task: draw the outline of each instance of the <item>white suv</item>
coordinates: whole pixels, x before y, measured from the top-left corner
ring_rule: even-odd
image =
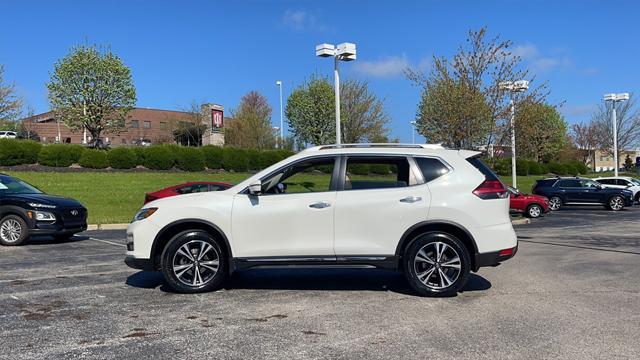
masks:
[[[632,191],[635,202],[640,202],[640,180],[630,177],[602,177],[594,179],[596,181],[601,184],[605,187],[612,188],[627,189]]]
[[[290,266],[315,266],[376,267],[403,271],[414,290],[423,295],[451,295],[463,288],[471,272],[483,266],[492,266],[512,257],[517,252],[517,239],[510,221],[508,191],[491,170],[480,161],[478,152],[462,150],[447,150],[438,145],[359,144],[320,146],[305,150],[262,171],[225,191],[189,194],[157,200],[149,203],[137,213],[127,230],[127,249],[126,264],[134,268],[162,272],[167,285],[175,291],[193,293],[216,289],[235,270],[255,267]]]

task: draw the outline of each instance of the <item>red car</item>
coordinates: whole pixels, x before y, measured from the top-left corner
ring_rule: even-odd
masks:
[[[539,218],[541,215],[550,211],[549,206],[549,202],[546,197],[537,195],[529,195],[523,194],[518,190],[508,185],[508,189],[510,193],[510,212],[517,213],[522,213],[526,216],[532,218]]]
[[[233,186],[232,184],[219,182],[189,182],[173,186],[154,192],[145,194],[145,198],[144,202],[145,204],[151,201],[162,198],[178,195],[200,192],[217,191],[225,190]]]

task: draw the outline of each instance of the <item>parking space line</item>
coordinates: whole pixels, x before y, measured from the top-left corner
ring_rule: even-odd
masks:
[[[126,247],[126,245],[124,244],[113,242],[105,240],[93,238],[94,237],[89,237],[89,240],[91,240],[105,243],[117,246]]]
[[[564,244],[549,242],[538,241],[528,240],[524,240],[518,239],[519,242],[533,243],[536,244],[548,245],[566,247],[585,249],[590,250],[610,252],[621,253],[627,254],[640,255],[640,252],[627,251],[623,250],[603,249],[605,248],[591,247],[578,245]]]

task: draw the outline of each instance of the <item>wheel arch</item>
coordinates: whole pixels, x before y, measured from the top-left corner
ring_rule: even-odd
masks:
[[[461,225],[452,221],[442,220],[431,220],[418,223],[406,230],[399,242],[396,249],[396,255],[399,260],[398,263],[398,268],[402,267],[402,259],[405,250],[419,235],[431,232],[443,232],[451,235],[457,238],[462,242],[468,251],[471,262],[471,269],[476,269],[475,262],[475,258],[478,253],[477,246],[475,240],[469,231]]]
[[[18,206],[10,205],[6,205],[1,207],[0,208],[0,219],[1,219],[8,215],[15,215],[21,217],[23,221],[24,220],[28,227],[29,225],[30,227],[30,221],[27,215],[26,214],[26,210]]]
[[[195,219],[181,219],[164,226],[158,233],[154,239],[150,254],[151,266],[154,270],[159,268],[161,260],[162,251],[172,237],[181,232],[189,230],[202,230],[207,232],[219,241],[222,248],[228,261],[229,266],[228,268],[230,273],[234,270],[233,265],[233,257],[231,247],[227,237],[223,231],[216,225],[205,220]]]

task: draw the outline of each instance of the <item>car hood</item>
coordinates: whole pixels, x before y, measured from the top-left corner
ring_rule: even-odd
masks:
[[[7,199],[11,199],[24,201],[30,203],[35,203],[49,205],[54,205],[58,207],[84,207],[81,203],[73,199],[67,198],[60,196],[45,194],[13,194],[6,197]]]
[[[527,200],[535,200],[543,202],[547,200],[548,199],[544,196],[537,195],[533,194],[528,194],[523,197]]]

